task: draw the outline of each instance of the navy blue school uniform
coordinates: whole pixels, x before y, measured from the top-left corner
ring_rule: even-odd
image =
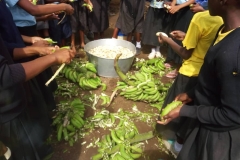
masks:
[[[89,13],[89,30],[92,32],[96,33],[100,32],[104,32],[109,26],[108,9],[108,4],[106,0],[91,0],[91,1],[93,5],[93,11]]]
[[[171,31],[178,30],[182,31],[186,33],[189,25],[194,14],[190,9],[190,7],[188,6],[181,9],[176,13],[175,14],[170,16],[170,22],[168,23],[169,27],[168,25],[165,29],[169,34]],[[171,47],[168,47],[167,53],[166,62],[171,62],[171,61],[177,64],[181,65],[182,63],[182,58],[177,54],[174,51]],[[174,39],[173,39],[177,44],[183,46],[181,41]]]
[[[163,7],[163,2],[157,2],[156,0],[152,0],[148,9],[143,25],[142,42],[143,44],[147,45],[156,46],[160,46],[160,44],[156,35],[157,32],[159,32],[163,31],[163,25],[162,27],[163,21],[163,17],[168,13],[166,13],[164,8]]]
[[[198,83],[194,90],[193,94],[189,93],[189,97],[194,98],[195,106],[184,105],[180,111],[180,116],[191,118],[197,121],[193,129],[187,138],[177,159],[180,160],[195,160],[193,159],[202,160],[236,160],[240,159],[240,154],[239,150],[240,142],[240,106],[240,55],[240,28],[237,28],[224,37],[221,41],[210,47],[206,55],[198,77]]]
[[[75,0],[75,1],[71,3],[71,5],[74,9],[74,13],[70,16],[70,20],[71,26],[72,34],[78,33],[80,30],[86,32],[90,31],[89,30],[89,12],[87,8],[88,7],[83,7],[84,1],[82,0]]]
[[[142,33],[143,29],[144,16],[145,0],[121,0],[120,5],[120,6],[119,16],[116,23],[116,28],[119,28],[123,34],[127,35],[128,34],[133,32],[134,31],[140,33]]]
[[[13,146],[14,143],[16,143],[14,139],[16,139],[17,133],[19,132],[19,138],[23,138],[25,137],[32,136],[33,140],[29,141],[26,137],[26,141],[21,143],[31,145],[31,143],[35,143],[35,144],[40,147],[45,145],[43,143],[49,135],[50,131],[50,123],[48,115],[48,110],[47,105],[44,98],[37,81],[34,78],[24,84],[24,88],[26,92],[28,107],[25,109],[26,113],[24,111],[23,116],[27,115],[31,119],[31,123],[28,123],[26,119],[21,121],[26,121],[26,123],[19,124],[21,122],[15,119],[17,123],[12,124],[12,121],[5,120],[0,122],[0,139],[5,139],[7,142],[4,144],[10,144],[7,146]],[[6,52],[11,58],[13,62],[13,52],[12,52],[14,48],[21,48],[25,46],[20,34],[18,30],[13,21],[12,15],[8,9],[4,0],[0,0],[0,33],[4,39],[4,43],[7,47],[9,52],[4,51],[6,58]],[[51,151],[51,147],[42,147],[33,152],[40,153],[39,157],[46,156],[46,152],[47,153]],[[22,127],[30,130],[25,132],[18,131]],[[14,115],[18,108],[8,113]],[[24,95],[24,92],[18,93],[19,98]],[[20,152],[16,154],[28,154],[23,151],[18,151]],[[0,117],[6,116],[7,117],[12,117],[1,113]],[[1,53],[5,47],[2,43]],[[37,135],[32,135],[31,132],[36,134]],[[34,159],[41,159],[39,158],[31,158]],[[2,95],[1,98],[5,98]],[[22,145],[20,143],[18,147]],[[16,135],[11,135],[15,133]]]
[[[2,23],[0,24],[1,30],[0,32],[2,35],[3,40],[7,43],[5,43],[10,49],[10,53],[12,52],[11,49],[16,48],[20,48],[25,47],[24,43],[21,37],[21,33],[22,35],[31,36],[37,36],[37,34],[36,25],[23,27],[19,27],[17,28],[13,20],[12,14],[9,10],[6,5],[5,0],[4,0],[2,4],[1,5],[1,9],[0,13],[2,13],[0,17]],[[34,88],[32,92],[36,93],[35,99],[37,100],[39,96],[43,97],[45,102],[44,103],[46,104],[41,107],[43,109],[45,106],[46,114],[48,114],[48,111],[52,111],[56,106],[53,94],[57,87],[57,85],[56,81],[51,82],[48,88],[45,86],[45,82],[50,79],[53,74],[53,73],[50,67],[43,72],[34,78],[32,86]],[[17,62],[26,62],[34,59],[38,57],[37,56],[33,57],[24,58],[20,60],[16,61]]]
[[[1,13],[0,20],[0,31],[3,38],[4,36],[4,41],[11,54],[13,48],[21,48],[25,47],[25,45],[23,41],[19,31],[18,31],[14,22],[12,19],[13,19],[12,15],[8,8],[6,6],[5,0],[1,0],[0,3],[0,15]],[[19,43],[16,43],[17,42]]]
[[[47,156],[48,154],[52,152],[51,147],[45,144],[46,136],[44,129],[44,123],[48,123],[48,119],[42,117],[37,119],[31,115],[28,109],[27,104],[28,103],[26,89],[24,81],[25,81],[25,73],[24,69],[21,64],[15,64],[11,56],[8,52],[6,47],[0,36],[0,49],[1,47],[0,56],[0,114],[0,138],[3,143],[10,148],[12,153],[11,158],[13,160],[18,160],[22,159],[27,160],[40,160]]]

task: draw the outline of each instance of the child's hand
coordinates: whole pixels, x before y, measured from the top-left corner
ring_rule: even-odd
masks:
[[[7,151],[7,149],[5,145],[0,141],[0,156],[4,156],[4,155]]]
[[[190,10],[194,13],[204,11],[204,8],[200,5],[197,3],[195,4],[193,4],[190,8]]]
[[[67,64],[71,62],[72,58],[74,58],[75,55],[73,51],[69,49],[63,49],[61,48],[57,50],[50,56],[54,56],[56,59],[56,61],[58,64],[67,63]]]
[[[43,41],[43,38],[34,36],[35,37],[31,37],[31,40],[32,44],[33,44],[39,41]]]
[[[167,39],[169,39],[165,34],[164,36],[161,32],[158,36],[158,39],[159,43],[163,43],[167,41]]]
[[[180,10],[180,8],[176,5],[172,6],[171,7],[168,11],[170,12],[168,13],[174,14]]]
[[[166,125],[167,124],[174,119],[178,117],[179,117],[180,112],[180,108],[181,109],[183,105],[181,103],[181,105],[171,111],[166,115],[163,117],[162,116],[163,120],[161,121],[157,121],[158,124]]]
[[[39,54],[39,56],[43,56],[47,55],[52,54],[55,52],[56,48],[54,47],[38,47],[37,50]]]
[[[172,31],[170,34],[172,38],[182,41],[185,37],[185,33],[181,31],[177,30],[176,31]]]
[[[57,14],[53,13],[46,16],[47,21],[48,20],[55,19],[60,19]]]
[[[67,4],[63,4],[65,5],[65,10],[66,14],[71,15],[74,13],[74,9],[71,5]]]
[[[180,101],[184,104],[191,102],[192,100],[186,93],[182,93],[178,95],[177,95],[175,99],[175,101]]]
[[[46,47],[50,45],[47,41],[43,40],[39,40],[41,41],[37,41],[32,44],[32,46],[37,47]]]

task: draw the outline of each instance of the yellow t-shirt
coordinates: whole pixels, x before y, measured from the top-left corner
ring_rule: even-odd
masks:
[[[223,23],[222,18],[218,16],[210,16],[209,11],[203,11],[205,12],[200,12],[196,13],[192,19],[183,42],[183,46],[188,50],[190,49],[194,49],[192,54],[190,58],[184,61],[179,71],[182,74],[190,77],[194,76],[198,76],[201,67],[203,63],[203,61],[208,49],[212,43],[215,37],[218,30]]]
[[[229,34],[229,33],[233,31],[234,29],[224,33],[222,33],[222,30],[225,28],[223,27],[218,34],[218,36],[215,41],[214,44],[215,45],[216,44]]]

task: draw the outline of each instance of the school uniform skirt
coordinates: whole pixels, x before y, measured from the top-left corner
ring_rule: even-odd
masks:
[[[89,26],[90,31],[97,33],[98,32],[102,32],[106,30],[109,26],[108,8],[108,4],[106,0],[91,0],[92,3],[94,7],[93,6],[93,10],[91,13],[90,11]]]
[[[198,122],[199,123],[196,123],[194,128],[189,135],[186,140],[181,151],[180,152],[177,158],[177,160],[239,160],[240,158],[240,154],[239,150],[240,144],[240,135],[239,137],[240,130],[239,128],[232,130],[218,132],[220,131],[213,131],[208,129],[204,127],[204,125]]]
[[[163,8],[159,9],[157,8],[149,7],[146,15],[145,20],[143,24],[142,42],[142,43],[146,45],[159,46],[160,46],[160,44],[156,35],[156,33],[162,31],[163,27],[162,26],[163,18],[166,13],[164,9]]]
[[[184,93],[192,89],[197,83],[197,77],[189,77],[179,73],[171,87],[169,89],[164,101],[162,108],[164,108],[176,98],[176,96],[180,94],[180,93]],[[188,127],[185,128],[183,124],[188,123],[187,118],[183,117],[172,120],[168,125],[163,125],[157,124],[156,128],[157,130],[164,138],[169,139],[175,139],[176,137],[176,133],[179,132],[178,137],[182,138],[183,139],[185,138],[188,130]],[[193,104],[193,102],[189,103],[192,104]]]
[[[48,137],[46,133],[51,131],[48,128],[42,129],[45,125],[45,123],[49,124],[49,121],[45,118],[44,117],[34,118],[29,114],[30,112],[25,109],[24,110],[20,115],[19,115],[15,118],[9,121],[2,124],[0,122],[0,139],[5,145],[11,149],[11,160],[42,160],[47,156],[53,152],[52,148],[48,145],[46,144],[46,140]]]
[[[72,31],[72,33],[77,33],[79,30],[84,31],[89,31],[89,12],[87,8],[82,6],[84,2],[85,1],[75,1],[71,3],[70,3],[74,9],[74,13],[70,16],[70,20]]]
[[[194,14],[190,9],[189,7],[184,7],[186,8],[183,8],[176,13],[175,13],[176,15],[172,17],[172,22],[169,23],[170,26],[172,26],[172,29],[171,27],[170,32],[175,30],[179,30],[184,32],[186,33],[188,29],[188,27]],[[176,64],[182,64],[182,59],[179,55],[175,53],[173,49],[169,46],[167,52],[166,62],[174,62]],[[173,39],[178,45],[183,46],[182,41],[177,40]]]
[[[145,1],[143,0],[121,0],[120,3],[120,7],[119,16],[116,23],[115,27],[120,29],[122,33],[126,35],[129,34],[133,32],[142,33],[143,29],[144,15]]]

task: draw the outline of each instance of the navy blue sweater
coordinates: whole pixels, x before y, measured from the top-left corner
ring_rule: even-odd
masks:
[[[12,59],[0,35],[0,49],[1,47],[0,54],[0,123],[4,123],[11,120],[20,114],[23,109],[26,105],[26,101],[25,94],[23,86],[23,84],[25,80],[25,73],[24,69],[21,64],[14,64]]]

